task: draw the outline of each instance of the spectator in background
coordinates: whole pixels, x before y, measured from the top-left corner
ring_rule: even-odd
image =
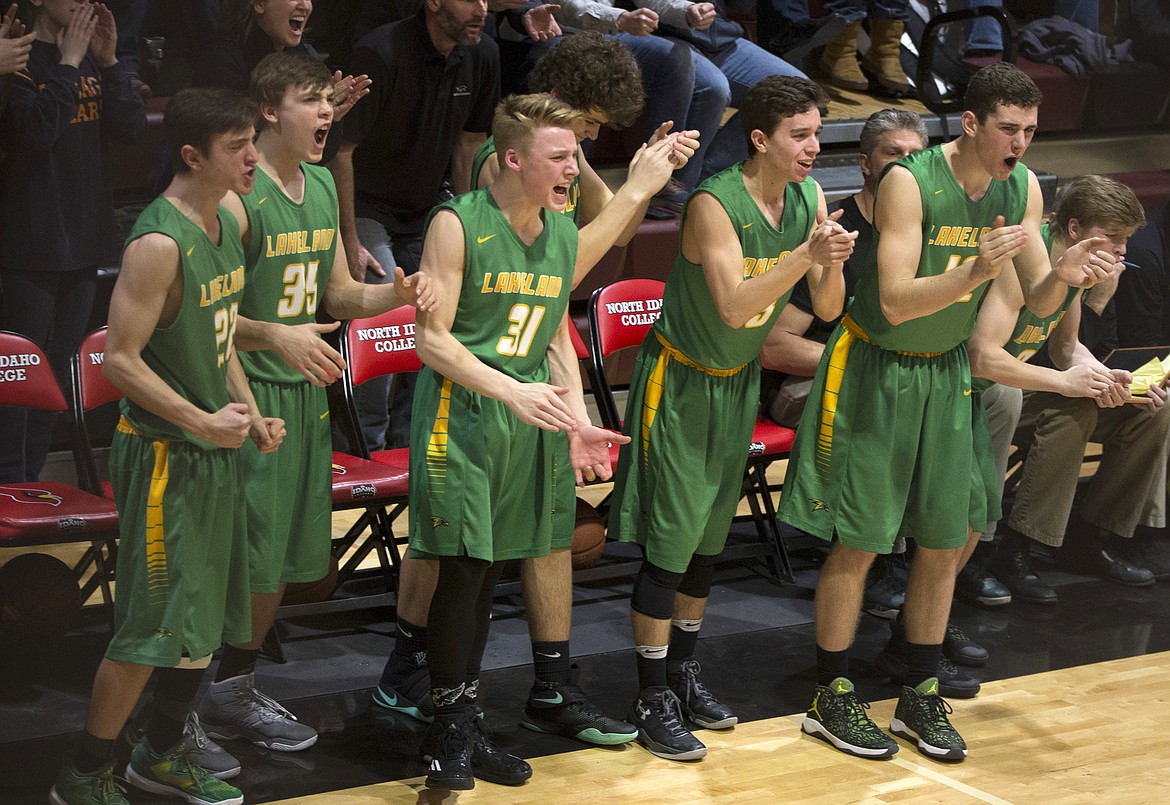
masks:
[[[24,26],[16,17],[17,6],[13,3],[0,19],[0,118],[2,118],[7,105],[12,80],[11,75],[25,69],[36,32],[24,33]],[[0,164],[4,163],[4,153],[0,142]]]
[[[982,56],[999,55],[1003,49],[1002,29],[997,21],[987,16],[983,16],[971,21],[964,53],[968,56]],[[1099,0],[1056,0],[1053,4],[1053,14],[1083,26],[1090,31],[1097,32],[1099,24]],[[961,0],[957,7],[964,8],[978,6],[988,6],[1003,7],[1003,0]]]
[[[1128,243],[1127,259],[1135,267],[1122,273],[1115,296],[1118,346],[1124,347],[1170,345],[1170,254],[1170,202],[1147,214],[1145,226],[1132,235]]]
[[[760,0],[761,19],[768,21],[766,29],[769,34],[778,27],[770,48],[774,52],[792,52],[794,56],[806,54],[815,45],[825,45],[818,64],[833,85],[844,89],[902,97],[913,94],[913,89],[900,63],[900,44],[905,22],[910,12],[908,0],[828,0],[825,4],[826,16],[814,21],[808,19],[808,4],[799,0]],[[858,39],[864,20],[868,20],[870,46],[858,64]],[[802,45],[798,39],[803,36],[809,40]]]
[[[14,77],[7,109],[0,120],[0,138],[9,154],[19,154],[21,159],[9,159],[0,175],[0,282],[3,288],[0,327],[27,335],[44,349],[61,383],[67,384],[69,359],[86,332],[95,293],[97,267],[116,264],[118,253],[106,149],[112,140],[132,142],[142,134],[145,124],[143,101],[132,88],[116,55],[117,30],[112,13],[104,4],[81,4],[68,0],[42,0],[30,5],[35,36],[26,67]],[[55,415],[18,408],[0,408],[0,482],[36,481],[48,454]]]
[[[482,35],[487,16],[485,0],[427,0],[422,9],[412,17],[374,29],[354,47],[351,69],[369,75],[373,82],[370,95],[346,120],[340,150],[331,163],[339,196],[341,232],[351,274],[357,281],[382,284],[392,279],[394,266],[401,266],[408,276],[418,270],[425,219],[433,206],[446,198],[444,183],[449,166],[455,194],[469,190],[472,161],[477,147],[485,141],[499,93],[499,55],[494,41]],[[369,448],[406,445],[409,431],[410,385],[400,382],[393,424],[387,406],[391,378],[378,378],[358,388],[358,404],[362,433]]]
[[[220,0],[185,0],[179,3],[165,3],[165,9],[172,19],[177,19],[176,30],[180,33],[188,61],[193,67],[214,39],[220,11]],[[117,48],[118,58],[122,63],[133,88],[149,98],[152,93],[152,89],[141,81],[140,48],[139,35],[149,7],[149,0],[110,0],[110,7],[114,14],[119,33]]]
[[[659,24],[659,15],[650,8],[622,9],[612,0],[562,0],[557,17],[562,25],[598,32],[614,38],[632,53],[641,71],[646,98],[642,136],[647,140],[662,121],[673,121],[674,130],[695,130],[700,132],[698,152],[655,199],[651,205],[674,214],[680,212],[686,197],[699,183],[702,172],[702,161],[719,128],[723,113],[730,98],[725,79],[711,80],[710,71],[700,73],[698,67],[702,55],[685,44],[654,36]]]
[[[744,38],[742,27],[727,19],[721,0],[714,2],[692,2],[688,0],[635,0],[638,8],[655,12],[660,22],[654,34],[689,46],[699,57],[695,62],[696,87],[709,86],[728,99],[723,108],[729,105],[738,109],[745,101],[748,90],[763,78],[776,75],[806,77],[800,70]],[[715,136],[708,140],[706,132],[701,129],[700,150],[692,164],[700,167],[699,180],[704,179],[748,158],[750,152],[737,114],[726,120]]]

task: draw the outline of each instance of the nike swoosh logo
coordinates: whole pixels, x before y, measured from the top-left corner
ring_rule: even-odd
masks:
[[[262,198],[258,201],[257,206],[259,206],[266,202],[266,201],[268,197],[263,197],[265,198]]]
[[[493,234],[485,237],[477,237],[477,243],[482,244],[495,237],[497,235]]]
[[[556,705],[563,702],[563,696],[558,692],[554,694],[555,698],[535,698],[535,701],[545,704]]]
[[[944,192],[944,189],[938,189],[933,192],[934,195],[938,195]]]
[[[559,658],[562,656],[560,652],[548,653],[538,651],[537,654],[542,657],[551,658]]]
[[[748,224],[742,226],[742,229],[746,229],[751,227],[752,225],[752,223],[748,223]]]
[[[191,256],[196,247],[197,246],[192,246],[187,250],[186,254],[187,256]]]
[[[326,419],[329,415],[329,411],[327,411],[318,416],[320,420],[322,420]]]
[[[964,396],[970,396],[971,392],[971,390],[966,388],[963,392]]]
[[[390,707],[393,707],[397,705],[397,697],[396,693],[391,696],[387,696],[383,693],[382,695],[384,696],[386,700],[385,704]]]

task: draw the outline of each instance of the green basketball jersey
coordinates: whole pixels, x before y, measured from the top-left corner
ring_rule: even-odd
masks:
[[[470,186],[471,190],[479,189],[479,178],[482,167],[489,158],[495,158],[496,150],[494,143],[494,137],[489,136],[485,142],[478,148],[473,158]],[[580,225],[578,204],[580,189],[579,175],[573,179],[568,192],[568,199],[564,214],[570,216],[575,225]],[[578,147],[578,159],[580,162],[580,151]]]
[[[301,163],[305,179],[304,198],[298,203],[289,198],[279,184],[258,167],[252,193],[242,197],[251,233],[246,264],[247,289],[240,304],[240,315],[256,321],[295,325],[315,322],[317,308],[327,286],[336,251],[337,215],[337,195],[332,176],[324,167]],[[248,377],[279,383],[308,382],[301,374],[287,366],[274,351],[243,351],[239,356]]]
[[[776,301],[761,299],[762,311],[740,328],[731,328],[720,317],[701,266],[684,258],[680,247],[665,286],[661,316],[653,326],[669,343],[695,362],[713,369],[733,369],[757,359],[764,340],[791,293],[791,288]],[[794,249],[807,240],[816,216],[818,199],[815,181],[810,178],[799,184],[786,184],[784,209],[779,231],[762,212],[743,183],[742,163],[711,177],[700,185],[696,192],[707,192],[721,203],[738,235],[743,256],[743,277],[747,279],[770,271]],[[682,226],[686,225],[685,211]]]
[[[238,225],[234,216],[221,205],[217,212],[221,230],[219,246],[212,242],[206,233],[164,197],[159,197],[142,212],[129,235],[128,243],[150,233],[160,233],[174,240],[179,248],[183,286],[183,292],[178,314],[169,326],[155,329],[142,353],[142,358],[153,371],[177,393],[203,411],[213,413],[230,402],[226,386],[226,364],[232,354],[236,319],[245,282],[244,258]],[[208,449],[212,446],[124,397],[121,403],[123,413],[135,428],[149,439],[184,440]]]
[[[1003,347],[1008,353],[1022,361],[1027,361],[1040,349],[1063,318],[1080,289],[1070,286],[1065,298],[1057,310],[1049,316],[1041,317],[1034,314],[1025,306],[1019,312],[1011,338]],[[1053,237],[1048,222],[1041,226],[1041,234],[1046,248],[1046,252],[1050,252]],[[992,385],[991,381],[980,378],[973,380],[973,388],[981,391]]]
[[[980,236],[991,228],[996,216],[1003,215],[1007,226],[1019,224],[1025,212],[1028,195],[1028,170],[1019,162],[1006,181],[992,180],[984,197],[978,201],[972,201],[957,181],[939,145],[904,157],[896,163],[910,170],[919,187],[923,210],[921,254],[916,277],[936,276],[977,259]],[[885,318],[880,306],[877,257],[881,233],[875,229],[869,268],[859,280],[850,312],[853,319],[876,345],[888,350],[920,353],[946,351],[967,340],[973,330],[979,304],[987,288],[987,282],[937,312],[894,326]],[[877,202],[881,202],[879,182]]]
[[[449,209],[459,217],[465,232],[465,269],[458,307],[451,330],[453,336],[482,362],[519,380],[545,382],[548,378],[546,352],[567,308],[577,250],[577,229],[568,217],[542,211],[544,230],[530,246],[521,241],[487,189],[479,189],[442,203],[435,210]]]

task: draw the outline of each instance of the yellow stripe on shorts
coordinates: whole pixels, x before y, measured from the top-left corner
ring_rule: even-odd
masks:
[[[153,443],[155,461],[148,495],[145,532],[148,598],[152,607],[165,605],[169,597],[169,578],[165,545],[165,536],[163,502],[169,479],[168,462],[168,442],[156,439]]]
[[[854,337],[851,331],[846,329],[837,341],[830,356],[821,400],[820,417],[815,453],[817,473],[822,480],[827,480],[831,458],[833,439],[833,425],[846,364],[851,346],[854,342]]]
[[[427,469],[432,491],[439,491],[445,484],[447,473],[447,454],[449,423],[449,413],[452,383],[450,379],[444,378],[441,385],[439,403],[429,439],[426,453]]]
[[[673,355],[669,350],[664,350],[659,356],[655,367],[647,381],[644,391],[641,427],[641,445],[644,459],[648,460],[649,442],[651,428],[661,401],[664,388],[663,383],[666,368]]]

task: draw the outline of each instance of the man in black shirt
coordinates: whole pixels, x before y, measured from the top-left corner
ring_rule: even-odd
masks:
[[[463,0],[427,0],[419,14],[375,29],[358,41],[350,63],[355,74],[366,73],[373,82],[369,96],[345,118],[343,145],[331,163],[339,195],[341,233],[353,277],[361,282],[382,283],[391,280],[394,266],[400,265],[408,275],[417,272],[425,220],[431,208],[444,198],[444,181],[449,169],[455,194],[469,189],[471,164],[476,149],[485,140],[499,95],[499,58],[496,43],[482,35],[487,15],[487,3]],[[389,377],[364,384],[357,393],[362,432],[370,448],[405,445],[408,433],[410,391],[396,395],[394,423],[387,411]]]
[[[1170,203],[1166,203],[1146,216],[1146,224],[1129,238],[1126,260],[1134,265],[1135,269],[1122,272],[1114,299],[1117,315],[1117,337],[1120,347],[1153,346],[1170,344],[1170,239]]]

